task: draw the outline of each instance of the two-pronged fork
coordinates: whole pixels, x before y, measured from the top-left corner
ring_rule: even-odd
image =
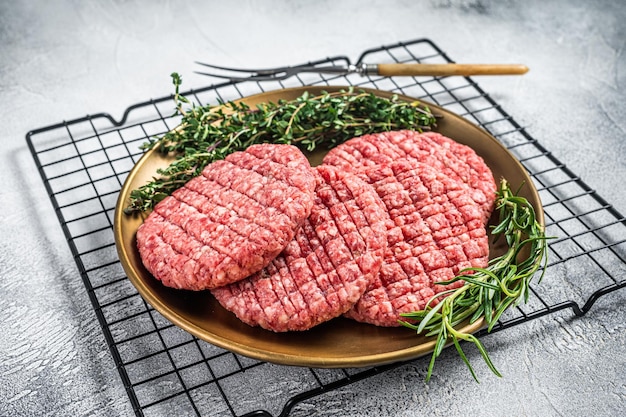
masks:
[[[328,65],[316,66],[310,65],[290,66],[262,69],[246,69],[232,68],[197,62],[201,66],[227,72],[232,72],[236,74],[228,74],[212,73],[197,71],[198,74],[227,79],[234,81],[253,81],[282,80],[297,74],[306,72],[345,75],[354,73],[362,75],[397,76],[463,76],[486,75],[520,75],[529,71],[527,66],[519,64],[465,64],[447,63],[439,64],[405,63],[377,64],[341,65]]]

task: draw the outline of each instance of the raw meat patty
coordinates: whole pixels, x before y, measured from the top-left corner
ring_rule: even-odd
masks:
[[[385,132],[366,135],[352,139],[336,147],[325,156],[324,163],[340,167],[344,169],[353,171],[361,168],[394,161],[400,158],[411,158],[429,165],[454,179],[459,180],[466,185],[466,189],[472,199],[481,206],[483,213],[483,221],[487,222],[492,212],[496,194],[496,184],[491,171],[482,158],[476,154],[474,150],[436,132],[429,132],[421,133],[414,131],[404,130],[400,131]]]
[[[461,269],[469,267],[483,267],[487,265],[489,250],[482,210],[466,193],[466,188],[457,181],[422,163],[409,159],[402,159],[391,163],[379,165],[364,169],[361,175],[366,176],[384,202],[393,223],[388,230],[388,247],[380,272],[374,282],[346,316],[362,322],[383,326],[399,326],[400,313],[422,310],[431,298],[442,291],[463,285],[461,281],[445,286],[434,283],[452,279]]]
[[[315,169],[317,179],[316,198],[310,216],[281,254],[264,269],[249,278],[224,287],[213,289],[212,293],[221,304],[245,323],[277,332],[293,330],[305,330],[345,313],[361,296],[379,271],[387,244],[386,233],[389,217],[382,202],[372,187],[355,176],[329,166],[320,166]]]
[[[249,147],[246,151],[236,152],[207,166],[202,173],[159,203],[137,231],[137,244],[144,266],[166,286],[180,289],[204,290],[238,281],[263,268],[284,249],[293,238],[296,231],[310,214],[314,199],[315,179],[308,161],[301,151],[289,145],[261,144]]]

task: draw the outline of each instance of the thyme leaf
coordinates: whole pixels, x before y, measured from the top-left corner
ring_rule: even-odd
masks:
[[[159,152],[175,155],[174,163],[157,171],[158,176],[132,192],[130,196],[130,204],[124,209],[127,214],[149,210],[165,196],[170,194],[190,179],[200,174],[205,166],[236,151],[242,150],[253,144],[270,142],[296,145],[307,152],[322,147],[328,149],[353,137],[375,132],[404,129],[427,130],[436,125],[436,119],[427,106],[416,101],[408,102],[401,100],[395,95],[390,99],[378,97],[371,93],[351,88],[336,92],[324,92],[317,97],[306,92],[293,100],[282,100],[261,104],[253,108],[242,102],[219,103],[215,106],[189,106],[190,101],[179,92],[183,77],[173,72],[172,78],[175,89],[174,99],[176,112],[182,119],[179,127],[154,140],[148,141],[140,147],[145,150],[156,148]]]
[[[461,271],[457,277],[440,284],[447,284],[460,280],[465,281],[463,286],[445,293],[447,297],[435,304],[441,293],[429,300],[424,310],[401,314],[406,320],[400,320],[401,324],[416,331],[416,333],[436,337],[436,344],[429,363],[426,381],[432,376],[435,361],[447,343],[451,342],[470,371],[475,380],[479,381],[461,346],[460,341],[471,342],[477,347],[486,364],[495,375],[501,376],[489,357],[482,343],[474,335],[456,330],[456,326],[469,318],[469,322],[473,323],[481,317],[485,318],[488,332],[492,330],[505,310],[512,305],[528,300],[530,283],[535,273],[543,267],[539,281],[542,279],[547,259],[547,238],[541,225],[537,220],[534,209],[528,200],[513,193],[507,181],[502,178],[496,200],[496,209],[499,213],[499,223],[490,230],[496,240],[503,236],[506,240],[508,248],[505,253],[491,260],[486,268],[473,268]],[[520,260],[520,253],[528,248],[529,254],[525,259]]]

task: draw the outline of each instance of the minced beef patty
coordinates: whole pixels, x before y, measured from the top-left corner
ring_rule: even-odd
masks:
[[[466,191],[475,202],[480,205],[483,211],[483,220],[486,225],[492,211],[495,199],[496,184],[491,171],[482,158],[471,148],[435,132],[426,132],[422,133],[409,130],[402,130],[364,135],[350,140],[332,149],[325,157],[323,163],[336,166],[349,171],[359,170],[360,168],[387,163],[403,158],[410,158],[424,163],[465,184]]]
[[[307,159],[297,147],[289,145],[261,144],[251,146],[244,151],[230,154],[225,159],[211,163],[202,173],[159,203],[137,231],[137,245],[144,265],[153,276],[169,287],[192,290],[210,289],[240,280],[260,270],[279,254],[293,238],[296,231],[310,214],[314,199],[315,179]]]
[[[362,295],[379,271],[387,244],[386,232],[390,219],[382,202],[373,188],[355,176],[330,166],[320,166],[315,169],[317,181],[316,198],[310,216],[284,251],[265,268],[249,278],[224,287],[213,289],[212,293],[220,303],[247,324],[278,332],[293,330],[305,330],[338,316],[349,310]]]
[[[383,201],[392,221],[387,232],[388,246],[380,272],[374,282],[346,316],[356,320],[381,326],[399,326],[400,313],[422,310],[431,298],[442,291],[462,285],[461,281],[445,286],[435,283],[452,279],[461,269],[469,267],[483,267],[487,265],[489,250],[486,232],[483,222],[483,211],[468,195],[464,186],[459,182],[431,167],[412,159],[400,159],[394,162],[366,167],[360,171],[360,176],[368,179]]]

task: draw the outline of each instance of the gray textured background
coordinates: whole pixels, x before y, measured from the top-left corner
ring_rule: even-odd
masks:
[[[117,118],[128,105],[171,93],[169,74],[175,70],[185,75],[186,88],[204,86],[202,77],[192,75],[194,59],[237,66],[269,66],[296,63],[342,54],[355,58],[365,49],[428,36],[457,62],[523,62],[532,69],[525,77],[488,77],[476,79],[521,125],[619,210],[625,214],[626,134],[626,4],[622,1],[370,1],[119,1],[0,1],[0,96],[1,100],[0,197],[3,206],[0,231],[0,416],[83,415],[111,416],[133,414],[73,260],[24,140],[27,130],[92,113],[107,111]],[[424,383],[425,360],[304,402],[295,409],[294,415],[394,416],[435,415],[617,416],[626,408],[625,312],[626,290],[603,297],[586,317],[573,319],[570,312],[553,315],[483,338],[504,379],[491,376],[474,351],[470,353],[482,380],[476,385],[453,352],[445,352],[429,385]],[[567,271],[573,281],[586,273],[581,269]]]

